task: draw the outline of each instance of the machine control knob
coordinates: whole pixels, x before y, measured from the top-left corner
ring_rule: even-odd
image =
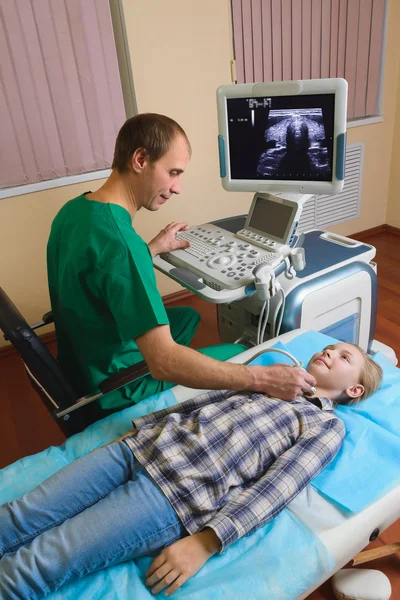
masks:
[[[216,239],[220,240],[224,240],[225,238],[225,236],[223,235],[221,235]]]
[[[379,536],[380,532],[379,528],[376,528],[371,534],[369,540],[371,542],[375,540]]]
[[[226,265],[230,263],[231,261],[230,257],[228,256],[220,256],[215,259],[215,263],[221,265]]]
[[[231,241],[227,243],[229,244],[228,245],[232,247],[236,245],[236,242],[235,241]]]

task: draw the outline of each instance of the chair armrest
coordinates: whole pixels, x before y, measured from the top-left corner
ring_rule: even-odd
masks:
[[[126,385],[143,377],[150,373],[150,371],[145,361],[140,361],[140,362],[113,375],[100,383],[99,388],[100,392],[90,396],[85,396],[81,398],[75,403],[66,409],[56,412],[55,414],[57,418],[64,417],[74,411],[100,398],[104,395]]]
[[[30,326],[32,330],[36,330],[37,329],[53,322],[54,322],[53,316],[51,310],[43,315],[42,320],[38,322],[31,325]]]
[[[145,361],[141,361],[117,373],[100,383],[99,388],[102,394],[106,394],[143,377],[150,373],[150,371]]]
[[[43,315],[42,320],[44,324],[48,324],[54,322],[54,317],[53,319],[52,311],[48,311]]]

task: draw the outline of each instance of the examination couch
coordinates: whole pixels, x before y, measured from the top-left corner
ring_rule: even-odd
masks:
[[[347,433],[343,446],[336,457],[278,516],[251,535],[238,541],[222,555],[213,557],[199,573],[174,594],[177,599],[204,600],[224,600],[228,598],[245,598],[249,600],[302,600],[365,547],[371,539],[400,517],[400,472],[398,468],[400,453],[400,371],[379,354],[373,357],[383,366],[384,378],[381,387],[373,396],[357,406],[337,407],[337,413],[344,421]],[[91,450],[111,441],[131,428],[131,419],[179,402],[202,392],[177,386],[97,422],[67,440],[65,444],[22,459],[0,471],[0,503],[6,502],[30,490],[57,470]],[[75,584],[66,587],[51,596],[52,600],[68,599],[145,600],[153,597],[144,584],[144,574],[151,559],[143,558],[92,575]],[[313,353],[332,342],[331,338],[319,333],[296,330],[237,355],[231,362],[246,362],[264,349],[275,345],[290,352],[306,364]],[[268,364],[287,361],[281,354],[269,353],[256,357],[255,364]]]

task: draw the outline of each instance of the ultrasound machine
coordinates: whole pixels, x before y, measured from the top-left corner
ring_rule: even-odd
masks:
[[[154,259],[155,267],[204,299],[217,304],[219,333],[222,342],[240,342],[252,346],[297,328],[313,329],[342,340],[358,344],[365,350],[374,351],[378,349],[392,359],[391,350],[373,340],[377,306],[377,280],[374,247],[330,232],[314,230],[298,235],[297,230],[304,204],[316,194],[332,195],[340,193],[343,188],[345,169],[347,82],[343,79],[329,79],[229,85],[217,89],[220,172],[223,187],[228,191],[252,191],[254,195],[249,213],[191,227],[176,237],[190,241],[190,248],[162,254]]]

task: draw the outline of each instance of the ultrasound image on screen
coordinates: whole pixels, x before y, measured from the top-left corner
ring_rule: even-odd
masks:
[[[332,181],[332,171],[334,100],[334,94],[261,98],[228,99],[229,154],[230,158],[232,179],[320,181]]]
[[[265,139],[267,148],[260,156],[257,167],[257,175],[274,179],[279,178],[287,173],[290,178],[301,179],[305,176],[315,179],[325,180],[326,175],[331,180],[331,169],[329,163],[328,151],[325,141],[326,137],[321,108],[307,109],[270,110],[268,124],[265,134]]]

